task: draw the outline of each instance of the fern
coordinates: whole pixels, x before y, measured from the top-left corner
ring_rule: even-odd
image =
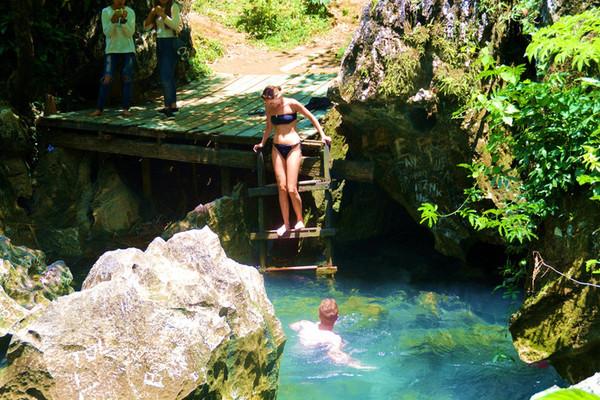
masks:
[[[561,65],[571,61],[571,67],[581,72],[588,70],[593,73],[598,73],[600,64],[600,9],[596,8],[577,15],[561,17],[557,22],[550,26],[542,28],[533,34],[531,44],[527,47],[526,54],[530,61],[535,58],[543,67],[552,63]]]

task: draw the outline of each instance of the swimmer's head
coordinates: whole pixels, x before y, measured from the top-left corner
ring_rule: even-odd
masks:
[[[338,318],[339,312],[337,304],[335,300],[331,298],[327,298],[322,301],[319,307],[319,318],[322,324],[333,327]]]

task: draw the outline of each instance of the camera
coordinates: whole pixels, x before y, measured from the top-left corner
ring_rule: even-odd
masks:
[[[125,10],[124,8],[114,9],[114,15],[115,15],[119,18],[118,23],[124,23],[126,22],[126,18],[124,16]]]

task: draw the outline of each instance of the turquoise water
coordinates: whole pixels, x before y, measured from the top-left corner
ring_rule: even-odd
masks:
[[[373,282],[346,277],[341,272],[334,281],[318,279],[310,275],[266,276],[267,291],[288,338],[280,371],[279,400],[426,399],[467,399],[506,400],[528,399],[533,394],[562,381],[552,368],[542,369],[525,365],[519,360],[511,342],[506,322],[513,306],[499,294],[493,294],[490,287],[462,283],[454,285],[413,285],[392,279],[378,279]],[[376,368],[369,372],[331,363],[322,351],[303,348],[288,324],[301,319],[317,320],[317,308],[321,298],[334,297],[340,308],[340,318],[334,329],[345,341],[345,351],[362,363]]]

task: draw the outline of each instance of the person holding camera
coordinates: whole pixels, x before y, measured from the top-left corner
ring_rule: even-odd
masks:
[[[122,95],[122,99],[123,115],[127,116],[131,114],[129,110],[132,96],[132,89],[133,73],[135,58],[135,45],[133,40],[133,36],[135,32],[135,12],[129,7],[125,6],[126,0],[113,0],[112,5],[103,9],[101,15],[102,27],[106,42],[103,74],[100,81],[100,86],[96,110],[91,114],[97,116],[102,114],[109,91],[111,82],[118,65],[121,65]]]
[[[152,9],[144,22],[144,29],[155,29],[157,34],[157,58],[160,78],[163,90],[164,102],[164,107],[158,111],[163,113],[168,117],[172,117],[174,113],[178,111],[176,93],[175,77],[177,58],[176,40],[181,27],[182,23],[180,6],[173,0],[158,0],[156,5]]]

